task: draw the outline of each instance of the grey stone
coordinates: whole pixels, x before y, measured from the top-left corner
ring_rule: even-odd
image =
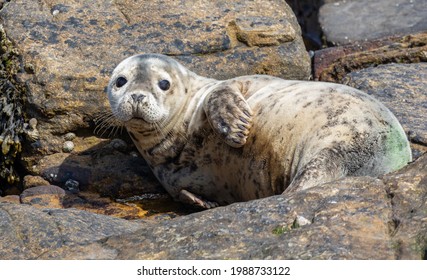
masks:
[[[427,154],[425,154],[411,166],[411,165],[397,172],[384,176],[383,181],[388,186],[387,190],[388,194],[392,201],[393,209],[393,217],[390,226],[390,231],[392,238],[392,243],[396,253],[396,258],[401,259],[420,259],[420,255],[425,260],[427,260],[427,201],[425,195],[427,191]]]
[[[45,186],[39,186],[26,189],[21,193],[20,198],[20,202],[24,204],[28,204],[40,208],[63,208],[62,202],[66,194],[64,190],[57,186],[49,185]]]
[[[65,189],[71,192],[72,193],[78,193],[79,191],[79,182],[75,180],[71,179],[68,179],[65,183],[64,185]]]
[[[42,186],[32,187],[25,190],[20,194],[21,198],[37,195],[44,194],[54,194],[64,196],[65,194],[65,190],[57,186],[51,185],[45,185],[47,186]]]
[[[344,1],[333,1],[322,6],[319,12],[319,21],[327,41],[336,45],[340,45],[356,41],[374,39],[395,35],[410,34],[421,31],[427,30],[427,0],[379,0],[375,1],[367,0],[348,0]]]
[[[24,190],[30,188],[39,186],[43,186],[50,185],[50,183],[41,177],[39,176],[26,175],[23,180],[23,186]]]
[[[42,259],[52,257],[58,257],[55,252],[64,248],[68,248],[97,241],[102,240],[109,236],[135,231],[141,227],[143,223],[132,222],[106,216],[89,213],[85,211],[57,209],[45,210],[40,210],[30,206],[5,203],[0,203],[0,236],[2,236],[0,243],[0,259]],[[96,252],[92,252],[85,255],[85,259],[97,254]]]
[[[75,139],[76,138],[76,134],[72,132],[70,132],[64,135],[64,139],[67,141],[71,141]]]
[[[74,150],[74,143],[71,141],[65,141],[63,144],[63,146],[62,151],[66,153],[69,153]]]

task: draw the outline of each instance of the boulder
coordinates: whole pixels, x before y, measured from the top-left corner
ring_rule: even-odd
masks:
[[[49,185],[51,184],[46,180],[39,176],[26,175],[23,179],[23,187],[24,189],[28,189],[33,187]]]
[[[32,205],[38,208],[62,208],[62,201],[66,194],[64,190],[59,187],[51,185],[45,186],[40,186],[29,188],[23,191],[20,196],[20,203]]]
[[[413,164],[399,171],[387,175],[383,177],[383,181],[386,186],[388,196],[391,200],[393,208],[392,221],[390,230],[393,246],[395,250],[397,259],[418,259],[422,258],[427,261],[427,201],[425,195],[427,191],[427,154],[425,154]]]
[[[0,243],[0,259],[44,259],[54,255],[57,250],[94,242],[99,240],[103,240],[109,236],[132,232],[142,227],[145,222],[133,222],[102,215],[94,214],[84,211],[69,209],[55,209],[41,210],[31,206],[6,203],[0,203],[0,236],[2,236]],[[86,252],[85,258],[89,258],[106,257],[110,252],[110,257],[115,257],[114,250],[105,250],[101,247],[99,251]]]
[[[117,259],[360,259],[422,259],[426,257],[427,239],[427,168],[427,154],[414,163],[399,171],[385,176],[381,180],[367,177],[348,178],[320,186],[287,196],[277,196],[218,208],[159,223],[132,233],[108,238],[102,248],[115,249]],[[67,257],[79,256],[80,248],[67,251]]]
[[[427,62],[427,31],[403,36],[397,36],[354,44],[323,49],[315,52],[313,60],[313,69],[314,79],[317,80],[341,83],[343,79],[348,73],[370,67],[374,67],[382,64],[397,63],[412,63]]]
[[[328,42],[334,45],[342,45],[358,41],[362,41],[375,39],[397,35],[404,35],[427,30],[427,0],[379,0],[375,1],[367,0],[347,0],[345,1],[330,1],[321,7],[319,13],[319,21],[326,40]]]

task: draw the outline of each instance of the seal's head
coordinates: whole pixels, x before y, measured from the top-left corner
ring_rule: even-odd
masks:
[[[138,126],[154,124],[161,124],[167,122],[175,112],[172,112],[184,104],[179,104],[182,98],[166,98],[170,95],[176,95],[185,94],[185,84],[186,69],[174,60],[162,55],[154,54],[143,54],[130,57],[122,61],[114,70],[108,86],[108,95],[113,115],[120,121],[127,125],[137,122]]]

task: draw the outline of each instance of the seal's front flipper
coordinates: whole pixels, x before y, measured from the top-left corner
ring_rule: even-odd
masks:
[[[224,83],[214,88],[206,97],[204,101],[204,110],[207,116],[208,121],[217,135],[230,146],[237,148],[241,147],[245,144],[252,125],[252,111],[241,92],[236,83],[232,84],[226,84]]]
[[[215,202],[211,202],[203,199],[201,197],[194,194],[186,190],[181,190],[178,198],[181,202],[206,209],[214,208],[219,206],[219,204]]]

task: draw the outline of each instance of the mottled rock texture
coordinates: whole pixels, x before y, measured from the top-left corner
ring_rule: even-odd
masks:
[[[141,227],[142,223],[132,222],[106,216],[89,213],[85,211],[56,209],[54,210],[40,210],[30,206],[5,203],[0,203],[0,236],[2,236],[0,243],[0,259],[41,259],[48,258],[58,250],[62,248],[68,248],[83,244],[87,244],[95,241],[102,240],[109,236],[132,232]],[[87,252],[86,258],[95,258],[108,256],[107,252],[102,250]]]
[[[335,45],[341,45],[357,41],[369,40],[396,35],[410,34],[416,32],[427,30],[427,0],[379,0],[375,1],[367,0],[347,0],[345,1],[330,1],[321,7],[319,13],[319,21],[322,29],[327,41]]]
[[[62,201],[66,194],[64,190],[56,186],[50,185],[46,186],[40,186],[29,188],[23,191],[20,196],[20,203],[32,205],[38,208],[62,208]]]
[[[110,218],[75,210],[41,210],[7,203],[0,203],[0,229],[2,237],[0,244],[0,259],[26,258],[50,259],[54,258],[69,259],[345,259],[426,259],[427,238],[427,155],[423,155],[413,164],[401,170],[377,179],[365,177],[348,178],[316,187],[287,196],[277,196],[213,209],[166,221],[137,223]]]
[[[49,182],[41,177],[40,176],[36,176],[28,175],[23,178],[23,188],[26,189],[33,188],[31,187],[44,186],[49,185]]]
[[[374,67],[382,64],[399,63],[412,63],[427,62],[427,31],[403,36],[398,36],[353,44],[323,49],[315,52],[313,60],[313,65],[314,79],[318,80],[341,83],[343,79],[348,73],[370,67]]]

